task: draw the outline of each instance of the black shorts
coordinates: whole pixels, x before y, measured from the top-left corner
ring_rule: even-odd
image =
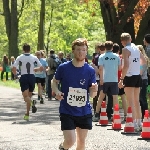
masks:
[[[126,75],[123,81],[124,86],[127,87],[134,87],[139,88],[137,87],[142,87],[142,82],[141,75],[133,75],[129,77],[127,76]]]
[[[75,127],[78,127],[82,129],[86,129],[91,130],[92,128],[92,114],[90,114],[83,116],[73,116],[66,114],[60,114],[61,128],[62,132],[64,130],[73,130],[77,128]]]
[[[104,94],[108,94],[109,93],[111,95],[118,95],[119,90],[118,86],[118,82],[105,82],[103,85],[103,92]]]
[[[42,78],[36,77],[36,83],[38,83],[36,84],[41,83],[42,86],[46,85],[45,84],[45,78]]]
[[[35,87],[35,78],[34,74],[24,74],[26,75],[21,75],[19,82],[20,82],[21,91],[23,92],[28,89],[29,89],[29,92],[33,92]]]
[[[119,87],[119,94],[117,95],[121,95],[125,94],[124,89],[125,88],[121,88],[121,90]]]

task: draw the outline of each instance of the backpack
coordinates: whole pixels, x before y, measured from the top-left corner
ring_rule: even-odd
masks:
[[[56,70],[61,63],[61,62],[57,56],[55,55],[56,56],[51,56],[51,57],[53,60],[53,65],[51,66],[51,70],[56,71]]]

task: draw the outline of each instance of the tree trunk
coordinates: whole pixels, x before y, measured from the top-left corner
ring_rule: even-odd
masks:
[[[116,43],[120,44],[120,36],[122,32],[128,32],[130,33],[132,37],[136,37],[135,36],[132,30],[134,26],[134,22],[132,21],[128,23],[127,20],[131,15],[132,17],[133,11],[134,13],[134,8],[137,4],[139,0],[129,1],[128,7],[127,7],[125,12],[120,16],[117,15],[117,11],[114,5],[111,4],[106,1],[100,0],[101,14],[102,14],[105,30],[106,36],[106,40],[110,40]],[[122,2],[126,3],[126,0],[122,0]]]
[[[150,18],[149,20],[150,16],[150,7],[148,7],[147,12],[146,10],[145,14],[142,19],[140,23],[139,29],[137,35],[135,43],[138,45],[143,45],[143,39],[145,34],[150,33]]]
[[[9,59],[12,56],[17,57],[19,55],[18,44],[18,26],[17,11],[17,0],[11,0],[11,12],[10,13],[9,3],[10,1],[8,0],[3,0],[3,6],[5,21],[6,28],[6,32],[8,39],[8,44],[9,48],[7,52],[8,52]]]
[[[15,58],[19,55],[18,42],[18,21],[17,14],[18,16],[17,7],[17,0],[11,0],[11,30],[10,39],[9,44],[10,42],[9,47],[9,56],[14,56]]]
[[[40,19],[39,29],[38,36],[38,41],[37,50],[43,50],[44,48],[44,29],[45,15],[45,0],[41,0],[41,4]]]

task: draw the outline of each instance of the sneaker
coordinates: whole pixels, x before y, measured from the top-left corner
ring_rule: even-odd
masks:
[[[59,150],[67,150],[69,149],[64,149],[61,143],[59,146]]]
[[[142,130],[142,126],[138,126],[134,127],[135,132],[141,132]]]
[[[44,104],[44,102],[43,98],[41,98],[40,103],[40,104]]]
[[[93,123],[94,122],[98,122],[99,121],[99,117],[95,117],[95,114],[92,118]]]
[[[40,96],[38,94],[38,100],[40,100]]]
[[[51,101],[52,99],[53,98],[48,98],[48,101]]]
[[[25,115],[24,118],[24,120],[29,120],[29,116],[27,115]]]

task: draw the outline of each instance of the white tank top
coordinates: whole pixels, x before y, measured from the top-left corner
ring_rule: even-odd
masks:
[[[135,44],[131,43],[131,45],[127,45],[125,48],[129,50],[131,53],[131,55],[129,57],[129,66],[126,76],[139,75],[140,73],[140,52],[136,46]],[[124,65],[124,61],[123,59],[123,63]]]

